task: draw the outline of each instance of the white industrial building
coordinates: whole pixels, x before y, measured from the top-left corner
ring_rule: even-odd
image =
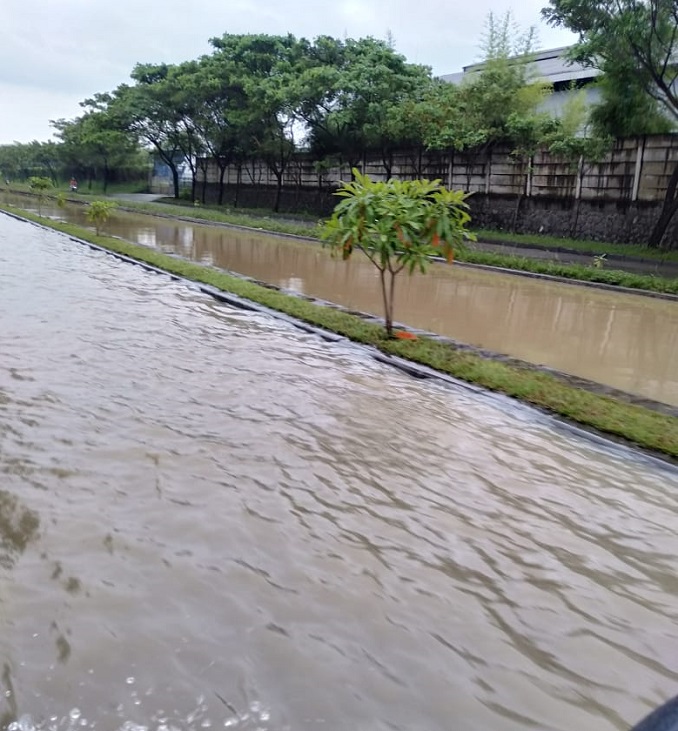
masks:
[[[593,83],[601,73],[598,69],[587,67],[580,64],[571,62],[566,56],[571,47],[561,47],[552,49],[535,52],[527,63],[528,78],[546,80],[552,84],[554,92],[543,103],[541,109],[552,113],[557,116],[571,94],[573,86],[586,92],[588,104],[594,105],[600,97],[600,92]],[[445,81],[456,84],[461,83],[463,79],[482,70],[483,62],[465,66],[461,72],[444,75],[440,77]]]

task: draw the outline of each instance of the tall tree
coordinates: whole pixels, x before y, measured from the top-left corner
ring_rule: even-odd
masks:
[[[429,120],[424,137],[426,145],[431,148],[448,150],[452,158],[456,152],[473,154],[467,160],[467,188],[470,187],[471,164],[498,144],[506,146],[517,164],[521,181],[513,222],[515,228],[521,203],[526,190],[531,158],[542,142],[545,134],[550,131],[553,121],[548,115],[539,111],[540,105],[552,92],[552,86],[543,80],[530,77],[529,65],[536,39],[534,29],[521,32],[516,28],[510,12],[499,18],[490,13],[483,42],[484,60],[477,70],[471,71],[460,85],[441,89],[427,102]]]
[[[60,119],[51,122],[61,143],[59,147],[62,159],[73,171],[86,171],[91,186],[92,179],[100,172],[103,184],[103,190],[106,194],[112,171],[118,168],[135,166],[139,150],[139,146],[135,136],[119,128],[116,123],[107,112],[93,110],[73,120]]]
[[[430,68],[408,63],[404,57],[396,52],[391,43],[371,38],[339,40],[325,37],[316,40],[308,55],[314,61],[299,81],[304,87],[302,112],[309,127],[312,149],[322,156],[335,155],[351,168],[359,166],[366,151],[371,150],[380,153],[388,178],[392,173],[394,151],[410,141],[412,131],[398,112],[401,107],[422,93],[432,82]]]
[[[570,231],[571,238],[576,236],[581,204],[581,191],[585,176],[590,173],[594,166],[602,161],[612,148],[613,138],[591,121],[592,111],[588,108],[585,90],[573,91],[560,116],[545,136],[543,142],[550,152],[564,160],[573,172],[575,183],[575,200]]]
[[[246,149],[250,149],[252,154],[265,162],[276,179],[276,193],[273,210],[279,210],[285,172],[295,149],[295,127],[299,119],[300,91],[298,79],[303,67],[308,42],[298,40],[291,34],[284,36],[226,34],[210,41],[215,49],[213,63],[219,74],[225,95],[221,104],[220,128],[227,153],[226,164],[241,160]]]
[[[603,3],[596,0],[550,0],[550,5],[542,10],[543,15],[550,24],[565,27],[579,35],[579,41],[574,49],[573,58],[583,63],[600,68],[613,74],[624,70],[633,77],[633,87],[661,105],[669,117],[678,122],[678,4],[675,0],[607,0]],[[678,208],[678,162],[669,180],[661,214],[649,238],[650,246],[661,246],[667,228]],[[672,248],[676,242],[666,242],[666,248]]]
[[[179,166],[184,157],[184,150],[186,145],[185,130],[182,123],[182,111],[177,102],[177,90],[172,78],[171,67],[166,64],[137,64],[131,75],[135,85],[121,84],[111,93],[98,94],[84,102],[83,106],[91,110],[104,111],[109,115],[112,124],[119,129],[133,134],[146,145],[150,147],[168,167],[172,176],[174,198],[179,198]]]

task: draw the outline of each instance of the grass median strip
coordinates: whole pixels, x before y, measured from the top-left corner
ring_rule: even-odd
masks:
[[[423,337],[413,340],[389,340],[385,338],[383,328],[354,315],[317,304],[233,276],[223,271],[164,254],[159,251],[102,235],[98,236],[91,231],[74,225],[50,220],[7,206],[1,206],[7,211],[118,253],[152,265],[170,273],[235,294],[361,343],[373,346],[385,353],[395,355],[430,367],[454,377],[515,398],[582,425],[625,440],[678,460],[678,419],[652,410],[570,385],[549,374],[511,365],[457,349],[448,344]]]

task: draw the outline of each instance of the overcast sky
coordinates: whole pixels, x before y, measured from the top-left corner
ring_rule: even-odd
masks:
[[[574,37],[541,24],[539,11],[547,0],[426,0],[417,3],[412,0],[225,0],[0,0],[2,35],[0,43],[0,144],[15,141],[45,140],[51,137],[50,119],[73,118],[81,113],[79,102],[96,92],[110,90],[127,80],[136,62],[181,62],[209,52],[208,38],[228,33],[287,33],[312,38],[321,35],[386,38],[390,30],[398,51],[414,62],[430,65],[435,74],[451,73],[479,59],[479,45],[488,12],[501,14],[510,9],[521,28],[537,25],[541,49],[569,44]]]

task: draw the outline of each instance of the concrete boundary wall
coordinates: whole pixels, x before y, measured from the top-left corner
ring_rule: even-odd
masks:
[[[392,154],[392,175],[401,179],[440,178],[449,187],[473,193],[469,200],[475,226],[507,230],[515,228],[518,232],[547,234],[625,243],[644,243],[658,218],[671,174],[678,163],[678,135],[659,135],[617,140],[601,162],[563,160],[544,149],[522,164],[511,156],[509,149],[498,147],[481,154],[404,149]],[[321,215],[329,214],[336,202],[332,194],[341,181],[351,179],[349,166],[322,167],[309,153],[299,152],[290,160],[283,177],[282,211],[306,210]],[[232,165],[226,170],[224,203],[246,207],[273,207],[277,178],[264,162],[254,160],[240,166]],[[381,157],[372,153],[361,160],[359,168],[375,179],[386,180],[387,170]],[[216,163],[207,165],[206,191],[208,203],[216,200],[219,175]],[[152,185],[154,191],[172,195],[171,180],[166,177],[154,177]],[[669,239],[678,237],[677,222],[666,232]],[[199,174],[195,197],[202,197],[202,178]],[[190,181],[182,179],[182,190],[190,190]]]
[[[511,156],[508,148],[496,147],[486,153],[476,154],[414,150],[404,150],[394,153],[392,160],[392,176],[400,178],[441,178],[447,186],[475,193],[569,200],[576,199],[630,204],[636,202],[657,202],[663,200],[669,179],[678,160],[678,135],[659,135],[617,140],[601,162],[569,161],[543,150],[534,155],[528,164],[522,164]],[[316,160],[307,153],[298,153],[291,159],[283,176],[284,188],[322,189],[336,187],[340,181],[350,179],[349,165],[321,169]],[[239,167],[230,165],[223,181],[230,187],[239,184],[247,187],[276,186],[276,177],[263,161],[250,161]],[[361,161],[359,168],[376,179],[386,180],[387,171],[381,156],[370,154]],[[219,176],[216,164],[208,165],[207,183],[217,184]]]

